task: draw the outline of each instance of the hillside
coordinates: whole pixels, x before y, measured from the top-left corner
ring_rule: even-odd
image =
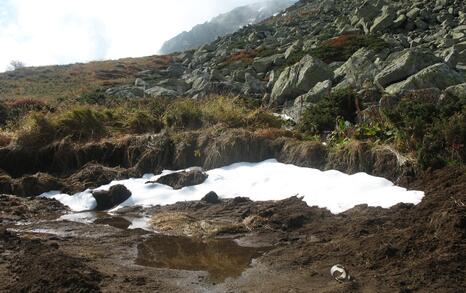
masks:
[[[466,3],[462,0],[322,0],[300,0],[284,11],[192,50],[165,55],[59,66],[24,68],[0,74],[0,291],[11,292],[361,292],[462,292],[466,286],[466,206]]]
[[[220,15],[205,23],[197,25],[187,32],[183,32],[169,40],[165,42],[160,50],[160,54],[166,54],[198,48],[202,45],[212,42],[218,37],[227,35],[232,33],[244,26],[257,23],[292,5],[297,0],[274,0],[272,1],[266,1],[249,5],[236,8],[229,12]]]

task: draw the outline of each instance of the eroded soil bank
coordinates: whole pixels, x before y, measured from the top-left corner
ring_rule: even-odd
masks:
[[[320,169],[334,169],[349,173],[364,172],[400,183],[414,175],[416,169],[410,161],[388,146],[372,146],[367,143],[353,142],[338,149],[331,149],[318,141],[304,141],[288,136],[286,132],[270,133],[265,134],[242,129],[212,129],[208,131],[198,131],[169,134],[133,136],[86,144],[75,144],[64,141],[38,149],[27,149],[14,146],[0,148],[0,193],[13,194],[20,196],[35,196],[51,190],[57,190],[67,193],[74,193],[106,184],[113,180],[131,177],[139,177],[146,173],[157,173],[165,169],[175,170],[200,165],[206,169],[221,167],[238,162],[258,162],[275,157],[279,162]]]
[[[326,210],[308,206],[297,197],[277,202],[252,202],[244,198],[224,200],[220,203],[186,202],[151,209],[127,208],[105,221],[105,216],[90,224],[53,220],[68,211],[57,202],[38,198],[31,199],[6,196],[0,197],[1,210],[0,217],[0,292],[77,292],[81,289],[87,292],[401,292],[460,292],[465,288],[466,210],[466,169],[452,167],[420,175],[406,185],[427,192],[424,200],[417,206],[400,204],[389,209],[371,208],[360,206],[336,216]],[[134,216],[153,216],[151,226],[164,234],[155,234],[151,230],[129,229],[122,219]],[[336,263],[344,265],[353,277],[353,282],[339,283],[330,276],[329,269]],[[237,252],[234,257],[227,252],[232,250]],[[154,237],[162,237],[157,243]]]

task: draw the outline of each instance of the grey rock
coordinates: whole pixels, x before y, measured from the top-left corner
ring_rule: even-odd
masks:
[[[413,19],[417,17],[420,13],[421,9],[417,7],[416,7],[412,9],[405,15],[409,18],[412,19]]]
[[[450,86],[460,84],[466,82],[466,75],[458,72],[450,68],[447,64],[443,63],[439,63],[428,67],[420,71],[416,74],[410,77],[406,80],[392,85],[386,88],[386,92],[390,94],[398,94],[404,91],[410,90],[430,88],[435,88],[444,89]]]
[[[258,73],[264,73],[268,71],[274,66],[279,66],[283,64],[284,62],[284,55],[282,54],[277,54],[275,55],[274,55],[262,58],[255,58],[252,64],[252,68]]]
[[[252,95],[259,94],[261,97],[265,91],[265,87],[260,80],[259,80],[251,74],[246,72],[245,77],[245,83],[243,89],[243,93],[246,95]]]
[[[163,87],[159,86],[155,86],[151,88],[146,90],[146,94],[147,94],[153,97],[162,97],[173,98],[178,96],[179,94],[179,93],[173,90],[167,89]]]
[[[132,99],[136,98],[140,98],[144,96],[144,90],[140,87],[124,85],[122,86],[110,88],[106,90],[106,94],[112,97],[121,98],[128,98]]]
[[[282,104],[287,100],[293,99],[302,94],[306,93],[320,81],[331,79],[333,79],[333,73],[327,64],[324,63],[318,59],[314,58],[309,55],[306,55],[296,64],[285,69],[280,75],[272,90],[271,96],[272,102],[278,105]]]
[[[302,51],[303,45],[303,43],[301,39],[300,39],[296,41],[285,51],[285,55],[284,56],[287,61],[292,55],[301,51]]]
[[[285,105],[283,109],[283,113],[291,117],[295,121],[299,121],[301,117],[303,110],[310,105],[319,102],[322,98],[331,94],[332,84],[331,80],[325,80],[327,81],[320,82],[315,85],[313,89],[312,89],[307,93],[298,97],[293,101],[288,101]]]
[[[357,87],[361,87],[366,80],[373,80],[373,79],[377,72],[379,72],[379,67],[374,63],[377,57],[375,53],[371,50],[365,48],[361,48],[351,56],[348,60],[343,66],[343,68],[338,70],[342,70],[345,72],[346,76],[347,83]]]
[[[143,87],[147,85],[147,83],[141,78],[136,78],[134,85],[137,87]]]
[[[375,82],[383,87],[401,81],[427,67],[436,63],[441,62],[441,59],[432,54],[432,53],[416,49],[407,49],[403,51],[395,53],[389,57],[388,64],[382,71],[375,76]]]
[[[384,6],[382,9],[382,14],[374,20],[374,22],[370,29],[371,33],[383,31],[392,26],[394,21],[396,17],[396,13],[395,12],[391,7],[392,6]]]
[[[448,96],[461,97],[466,98],[466,83],[462,83],[457,85],[451,86],[445,89],[444,93]]]

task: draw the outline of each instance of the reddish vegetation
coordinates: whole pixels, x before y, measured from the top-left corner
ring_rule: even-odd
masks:
[[[31,110],[39,110],[44,108],[48,105],[46,103],[40,100],[29,98],[18,98],[20,99],[16,99],[7,101],[7,105],[10,109]]]
[[[254,58],[258,55],[258,51],[255,49],[243,49],[238,52],[234,53],[231,55],[229,60],[230,62],[241,61],[247,63],[251,63]]]
[[[359,38],[359,34],[345,34],[330,39],[322,43],[323,46],[334,48],[343,47],[348,45],[355,41]]]

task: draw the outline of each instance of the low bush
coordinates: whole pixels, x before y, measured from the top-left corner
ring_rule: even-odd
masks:
[[[163,124],[160,120],[153,116],[150,112],[141,110],[137,110],[134,112],[129,114],[126,121],[126,128],[130,130],[133,133],[139,133],[137,134],[146,133],[156,133],[160,132],[163,128]]]
[[[248,125],[253,127],[256,128],[280,128],[282,125],[282,119],[273,115],[273,114],[261,108],[259,108],[249,113],[247,117]]]
[[[19,120],[26,115],[31,112],[35,112],[46,111],[50,110],[49,105],[43,101],[35,99],[21,98],[22,99],[17,99],[6,102],[4,106],[8,107],[7,108],[7,115],[5,119],[4,123],[8,121],[12,121],[14,122]]]
[[[196,129],[202,127],[203,123],[202,119],[203,117],[203,113],[200,107],[198,102],[193,100],[178,100],[169,105],[166,111],[163,116],[163,120],[166,125],[173,128],[178,129]]]
[[[6,132],[0,131],[0,147],[4,147],[8,145],[9,145],[12,140],[13,139],[11,134]]]
[[[309,134],[322,134],[322,133],[334,130],[336,125],[336,119],[339,117],[345,121],[348,121],[354,123],[357,115],[356,100],[356,95],[350,90],[342,90],[332,94],[323,98],[317,103],[311,105],[305,109],[298,125],[298,128],[301,132]]]
[[[8,120],[9,112],[8,114],[8,109],[5,103],[1,101],[0,102],[0,126],[1,126],[5,125]]]
[[[74,109],[59,115],[55,122],[58,136],[61,138],[68,137],[68,136],[75,140],[84,140],[101,138],[106,134],[105,119],[105,115],[99,111],[89,107],[78,107]]]
[[[256,132],[257,135],[268,138],[273,140],[281,137],[292,138],[300,139],[303,138],[299,134],[292,131],[279,128],[261,128],[263,129],[258,129]]]
[[[45,114],[41,113],[31,113],[22,120],[20,128],[17,135],[17,143],[20,145],[30,147],[39,147],[51,143],[55,139],[56,135],[56,127],[49,117]]]
[[[232,97],[218,96],[220,97],[212,97],[205,100],[201,102],[201,108],[202,112],[205,122],[211,125],[213,124],[222,123],[230,127],[241,127],[245,125],[246,121],[246,115],[248,111],[241,101]]]
[[[466,141],[466,97],[448,97],[437,103],[427,100],[404,98],[393,108],[385,110],[384,113],[388,119],[402,134],[403,143],[409,148],[416,151],[419,163],[425,168],[429,167],[438,168],[450,163],[457,163],[464,164],[466,161],[465,147]]]

